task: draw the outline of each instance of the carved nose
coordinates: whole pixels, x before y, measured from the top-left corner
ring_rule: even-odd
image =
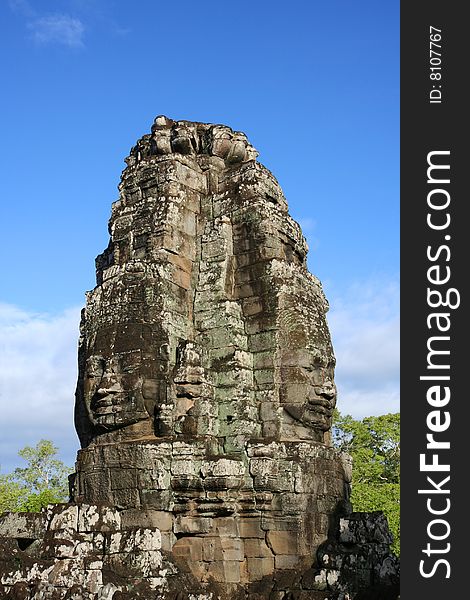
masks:
[[[330,386],[326,387],[327,386],[323,387],[320,387],[315,389],[315,391],[318,395],[327,399],[332,399],[334,398],[336,394],[336,390],[334,386]]]

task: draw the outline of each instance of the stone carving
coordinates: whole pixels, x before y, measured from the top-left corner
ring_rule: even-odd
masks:
[[[348,506],[350,464],[330,444],[331,415],[335,406],[334,357],[326,319],[328,305],[319,282],[306,268],[307,245],[298,225],[288,214],[286,200],[274,176],[256,160],[257,153],[243,134],[224,126],[173,120],[161,116],[130,152],[109,221],[110,243],[96,261],[97,286],[89,293],[81,319],[75,421],[82,448],[78,453],[70,506],[57,507],[35,517],[33,530],[45,531],[44,535],[26,535],[34,544],[23,543],[13,552],[23,567],[2,566],[4,589],[14,594],[27,582],[24,598],[159,598],[164,600],[267,599],[280,600],[293,591],[313,590],[316,599],[329,598],[337,580],[341,594],[347,587],[335,566],[315,561],[316,551],[331,538],[343,508]],[[69,584],[79,596],[64,591]],[[19,526],[13,538],[23,538]]]
[[[244,135],[222,126],[173,121],[157,116],[151,134],[143,137],[131,151],[110,222],[111,241],[105,252],[97,258],[97,287],[89,293],[83,317],[76,415],[77,429],[83,446],[126,439],[183,434],[212,436],[226,449],[241,449],[246,439],[308,440],[326,442],[337,394],[333,382],[334,359],[325,316],[327,304],[318,281],[306,270],[306,244],[298,225],[290,218],[282,191],[270,172],[255,161],[257,154]],[[186,392],[182,389],[181,372],[186,344],[198,349],[197,367],[191,367]]]

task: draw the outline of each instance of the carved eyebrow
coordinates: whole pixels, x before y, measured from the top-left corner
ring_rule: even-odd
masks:
[[[103,371],[105,366],[105,362],[103,358],[101,357],[91,356],[93,357],[89,357],[86,361],[86,369],[87,371],[92,370],[99,370]]]
[[[132,353],[130,354],[122,355],[119,359],[118,363],[122,371],[127,371],[134,370],[140,367],[142,363],[140,353]]]

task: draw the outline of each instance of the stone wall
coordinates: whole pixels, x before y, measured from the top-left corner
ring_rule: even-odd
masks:
[[[266,548],[282,549],[286,539],[273,537],[266,546],[263,542],[270,539],[256,521],[220,520],[217,535],[201,534],[183,538],[176,551],[169,552],[165,535],[169,526],[166,516],[154,511],[120,511],[107,505],[72,504],[50,506],[39,514],[9,513],[0,518],[0,598],[20,600],[256,600],[396,600],[399,594],[398,561],[389,551],[391,536],[382,513],[354,513],[337,517],[330,538],[318,548],[317,559],[306,569],[285,569],[283,563],[273,570],[271,565],[266,569],[267,559],[273,562],[273,553]],[[240,585],[239,572],[245,572],[252,583]],[[248,536],[240,543],[240,531]],[[144,518],[146,526],[139,526]]]
[[[245,583],[258,580],[279,570],[305,569],[312,565],[312,551],[326,539],[332,514],[344,496],[344,468],[334,449],[303,442],[247,443],[245,451],[231,456],[211,456],[209,447],[191,442],[174,441],[142,444],[97,446],[82,450],[80,458],[81,470],[77,475],[75,496],[78,501],[105,502],[120,509],[123,522],[143,527],[151,523],[162,531],[163,548],[188,561],[191,572],[201,581],[212,579],[219,582]],[[96,465],[106,465],[106,469],[96,469]]]

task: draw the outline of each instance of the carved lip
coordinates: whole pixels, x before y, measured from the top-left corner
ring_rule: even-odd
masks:
[[[101,396],[93,402],[93,412],[98,415],[103,415],[118,412],[122,409],[117,403],[116,394],[108,394],[105,396]]]
[[[115,414],[111,407],[102,407],[94,410],[95,417],[100,418],[98,417],[103,417],[111,414]]]
[[[319,405],[327,407],[331,407],[331,401],[325,398],[321,397],[314,397],[308,399],[308,403],[314,405]]]
[[[308,400],[309,408],[313,409],[321,413],[331,416],[333,408],[331,401],[325,399],[319,398],[313,398]]]

